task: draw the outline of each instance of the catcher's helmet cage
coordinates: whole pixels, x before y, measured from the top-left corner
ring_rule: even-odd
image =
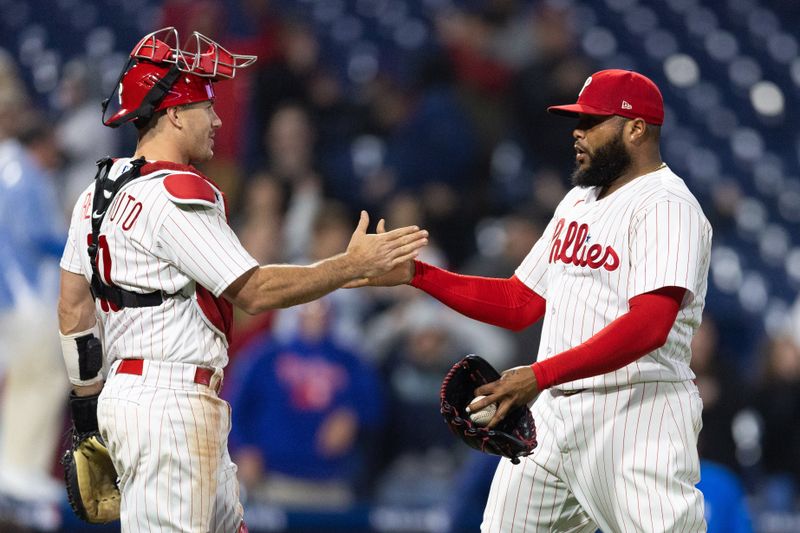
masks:
[[[135,46],[115,88],[118,93],[120,109],[108,119],[104,117],[111,97],[103,101],[103,122],[106,126],[115,127],[130,121],[147,121],[154,113],[172,106],[215,100],[212,82],[235,77],[237,69],[249,66],[256,60],[256,56],[233,54],[214,41],[197,32],[193,32],[185,46],[181,49],[177,30],[173,27],[166,27],[148,34]]]

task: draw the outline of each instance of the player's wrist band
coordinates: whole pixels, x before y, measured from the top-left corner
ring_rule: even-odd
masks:
[[[103,354],[101,342],[98,337],[99,331],[98,326],[96,325],[86,331],[65,335],[60,333],[62,352],[70,382],[76,386],[88,386],[102,381]]]

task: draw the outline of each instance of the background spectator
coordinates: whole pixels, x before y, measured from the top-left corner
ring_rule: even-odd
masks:
[[[732,469],[738,469],[738,461],[736,457],[737,446],[733,437],[733,422],[736,416],[748,403],[748,388],[729,363],[730,358],[720,351],[718,339],[719,332],[712,316],[704,316],[702,324],[692,340],[692,351],[691,368],[696,374],[696,382],[703,404],[703,429],[700,434],[698,445],[700,456]]]
[[[252,342],[239,363],[239,380],[231,386],[236,391],[231,401],[234,416],[231,440],[242,483],[249,491],[250,497],[293,507],[343,507],[352,504],[366,464],[369,438],[380,426],[383,403],[381,387],[373,370],[354,353],[339,345],[330,335],[330,324],[336,310],[329,298],[301,306],[295,334],[280,342],[265,336]]]
[[[107,96],[100,93],[98,72],[93,72],[90,65],[84,59],[74,59],[65,65],[62,78],[56,94],[59,117],[55,132],[59,148],[65,160],[61,200],[66,216],[70,214],[75,199],[86,186],[88,176],[93,176],[96,171],[96,161],[102,157],[117,153],[120,133],[116,130],[109,131],[98,118],[98,100]]]
[[[752,521],[746,500],[744,488],[740,480],[728,469],[711,461],[703,460],[701,464],[701,480],[697,485],[705,497],[705,515],[709,533],[750,533],[754,531]]]
[[[756,389],[754,397],[754,405],[761,419],[763,436],[761,443],[763,468],[766,475],[764,481],[766,489],[765,493],[766,503],[772,507],[783,510],[791,509],[795,505],[800,481],[800,457],[797,452],[800,448],[800,348],[788,337],[779,337],[769,341],[765,350],[764,373]]]
[[[26,516],[29,525],[52,530],[57,522],[56,507],[63,497],[61,485],[50,475],[62,428],[61,417],[69,384],[63,378],[55,309],[58,290],[58,263],[66,237],[66,229],[53,178],[34,158],[32,152],[17,139],[24,132],[32,144],[35,136],[30,134],[29,96],[8,57],[0,54],[0,373],[3,377],[3,386],[0,392],[0,508],[7,508],[13,516]]]

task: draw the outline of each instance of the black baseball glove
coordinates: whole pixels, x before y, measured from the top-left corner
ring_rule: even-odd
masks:
[[[72,412],[73,424],[71,445],[62,458],[68,500],[75,514],[84,521],[95,524],[105,523],[120,519],[120,494],[117,484],[117,475],[108,451],[98,429],[96,413],[97,405],[97,395],[80,397],[72,393],[70,397],[70,408]]]
[[[477,355],[468,355],[454,365],[448,373],[443,382],[440,395],[441,403],[440,411],[451,431],[469,446],[485,453],[507,457],[515,464],[519,464],[519,458],[530,455],[537,444],[534,420],[528,408],[523,405],[511,410],[501,422],[493,429],[478,426],[470,418],[465,408],[475,399],[475,389],[485,384],[498,380],[501,375],[486,361]]]

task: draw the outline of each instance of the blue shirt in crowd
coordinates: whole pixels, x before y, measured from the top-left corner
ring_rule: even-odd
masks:
[[[743,487],[741,483],[734,473],[723,466],[707,460],[701,460],[701,480],[696,487],[704,494],[705,508],[705,515],[708,526],[708,533],[753,533],[753,528],[749,511],[746,504]]]
[[[317,342],[308,342],[298,339],[278,344],[266,336],[253,342],[250,348],[240,354],[239,381],[231,384],[234,391],[231,400],[233,414],[232,447],[251,446],[261,450],[268,471],[310,480],[353,480],[361,467],[361,450],[356,446],[341,457],[326,457],[317,448],[317,433],[325,418],[339,408],[349,408],[357,415],[359,428],[373,428],[379,421],[384,406],[379,380],[375,371],[355,354],[340,347],[327,338]]]

